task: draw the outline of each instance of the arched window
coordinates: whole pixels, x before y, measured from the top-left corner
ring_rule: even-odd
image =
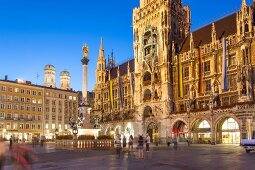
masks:
[[[249,32],[249,27],[247,23],[245,25],[245,31],[246,33]]]
[[[143,77],[143,84],[144,86],[152,84],[151,83],[151,74],[148,72],[146,72]]]
[[[209,123],[205,120],[203,120],[199,125],[199,129],[206,128],[210,128],[210,127]]]
[[[144,96],[144,101],[146,102],[151,100],[151,92],[148,88],[146,91],[145,89]]]
[[[225,122],[224,122],[222,126],[222,130],[239,130],[239,126],[237,122],[232,118],[227,119]]]
[[[143,114],[144,118],[152,116],[152,108],[150,106],[146,106],[144,109],[144,113]]]

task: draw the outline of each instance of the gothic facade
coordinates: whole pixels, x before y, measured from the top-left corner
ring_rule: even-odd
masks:
[[[100,47],[96,73],[95,97],[94,114],[100,117],[100,123],[103,133],[134,135],[149,133],[154,141],[160,140],[164,141],[168,137],[173,137],[177,136],[180,141],[191,137],[196,143],[239,143],[241,138],[252,138],[255,126],[254,83],[255,45],[254,41],[255,21],[255,5],[248,6],[244,0],[239,11],[195,31],[190,33],[190,8],[182,5],[181,0],[140,0],[140,7],[133,9],[134,59],[115,67],[113,58],[107,67],[102,42]]]

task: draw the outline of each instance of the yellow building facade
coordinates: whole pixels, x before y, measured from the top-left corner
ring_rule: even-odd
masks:
[[[44,88],[33,85],[29,82],[20,80],[13,81],[5,80],[0,80],[0,123],[1,137],[8,139],[12,136],[17,139],[24,140],[30,140],[34,137],[40,137],[44,132],[43,126],[44,106]]]
[[[54,138],[56,134],[63,134],[68,133],[67,131],[69,128],[69,122],[70,118],[72,118],[76,119],[78,115],[78,93],[70,90],[59,89],[47,87],[44,87],[45,91],[45,100],[44,104],[45,108],[44,120],[45,130],[45,134],[46,138],[50,139]]]

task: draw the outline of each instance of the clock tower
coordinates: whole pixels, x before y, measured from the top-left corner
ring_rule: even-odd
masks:
[[[134,101],[137,112],[136,117],[137,121],[141,122],[140,133],[160,132],[159,136],[164,138],[167,133],[162,129],[166,130],[167,123],[165,118],[174,110],[172,86],[173,86],[172,69],[171,62],[172,64],[172,52],[178,49],[190,31],[190,10],[188,6],[183,6],[181,0],[140,0],[140,7],[133,10],[133,38],[135,67],[135,90]],[[150,129],[154,127],[154,131]]]

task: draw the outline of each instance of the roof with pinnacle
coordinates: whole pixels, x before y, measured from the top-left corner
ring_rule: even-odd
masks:
[[[235,34],[237,32],[236,23],[236,13],[234,13],[230,15],[219,20],[213,23],[215,24],[216,36],[217,40],[221,39],[222,35],[227,36]],[[196,48],[202,45],[208,44],[212,42],[211,33],[212,35],[212,23],[208,25],[197,30],[193,32],[192,33],[194,43],[194,47]],[[180,53],[188,52],[190,49],[190,34],[189,34],[186,39],[185,39],[180,51]]]
[[[45,70],[54,70],[55,72],[55,67],[53,65],[49,64],[45,66],[44,69]]]
[[[110,76],[111,80],[117,78],[118,76],[118,67],[119,69],[120,76],[122,76],[128,74],[128,64],[129,62],[130,70],[131,73],[134,72],[134,59],[131,60],[127,61],[119,65],[114,67],[115,68],[110,69]],[[109,77],[109,70],[107,70],[106,77],[106,81],[108,81]]]

